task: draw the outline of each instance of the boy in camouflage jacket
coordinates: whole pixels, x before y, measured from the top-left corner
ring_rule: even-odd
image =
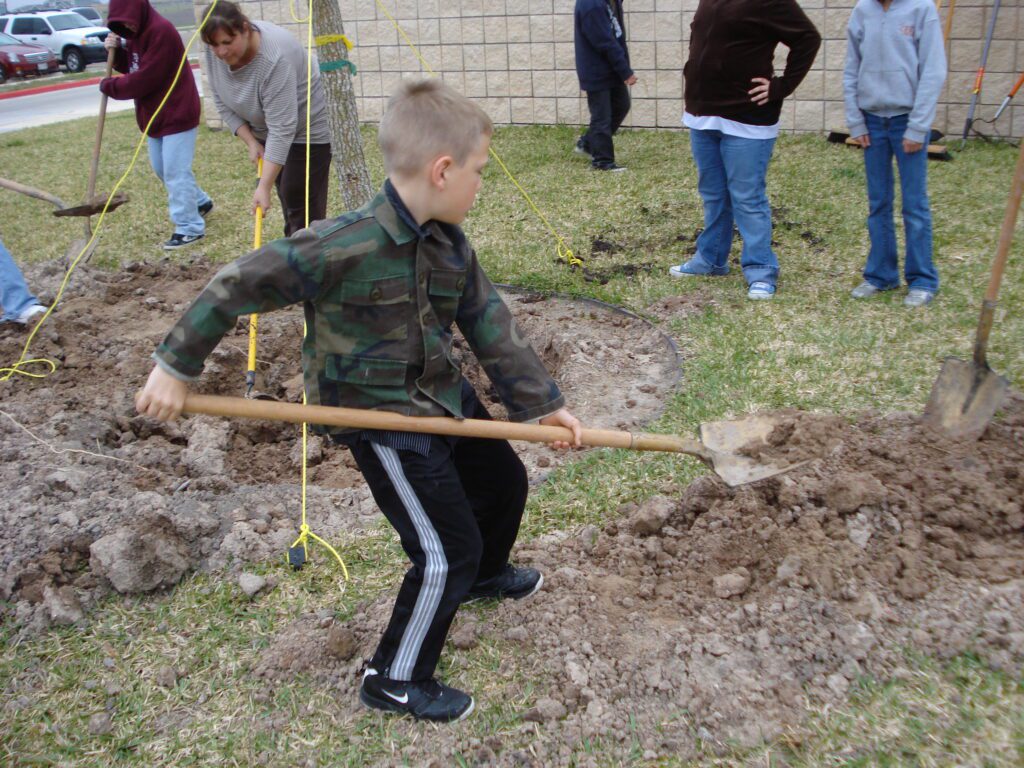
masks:
[[[578,447],[581,425],[564,407],[564,398],[480,266],[460,227],[478,192],[492,134],[491,121],[480,108],[437,80],[404,83],[389,103],[378,133],[388,178],[382,191],[363,208],[306,228],[244,256],[219,272],[153,354],[157,364],[136,401],[139,412],[164,420],[180,416],[189,382],[199,376],[205,359],[241,315],[303,303],[307,328],[302,354],[307,400],[312,404],[378,409],[419,416],[490,418],[451,357],[451,323],[457,324],[508,408],[510,419],[569,427]],[[524,598],[541,588],[540,572],[508,563],[526,502],[527,482],[525,469],[508,442],[410,433],[312,427],[349,446],[381,510],[395,528],[412,563],[402,583],[389,624],[363,678],[360,699],[370,707],[437,721],[461,720],[473,710],[473,697],[432,678],[447,634],[460,602],[484,598]]]

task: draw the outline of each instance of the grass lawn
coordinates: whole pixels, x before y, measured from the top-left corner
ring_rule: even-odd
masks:
[[[1013,147],[972,143],[950,163],[929,163],[936,253],[943,289],[931,307],[908,312],[898,291],[862,303],[848,297],[859,281],[867,246],[863,168],[859,152],[812,136],[780,138],[768,177],[782,271],[778,295],[772,302],[749,302],[738,268],[725,278],[677,281],[666,270],[682,259],[703,219],[686,134],[628,131],[617,140],[618,160],[630,168],[626,174],[597,174],[570,151],[576,132],[567,126],[499,129],[493,146],[587,269],[572,271],[559,259],[554,238],[493,163],[466,230],[495,281],[601,299],[642,313],[662,298],[696,291],[705,299],[702,311],[666,323],[685,355],[683,383],[652,431],[691,433],[701,421],[786,406],[848,414],[864,409],[921,411],[944,356],[970,357],[978,314],[1016,160]],[[280,586],[257,603],[239,602],[233,585],[218,574],[191,577],[165,598],[109,600],[87,630],[62,630],[14,645],[14,629],[0,627],[0,681],[29,675],[38,681],[34,698],[24,703],[0,690],[0,752],[9,764],[116,765],[254,764],[267,755],[279,765],[399,763],[406,733],[369,715],[352,723],[335,721],[329,693],[303,680],[268,690],[245,669],[278,629],[305,613],[333,607],[341,613],[391,587],[402,565],[393,537],[381,531],[341,547],[354,577],[339,602],[333,565],[324,565],[293,574],[271,564]],[[947,664],[908,655],[909,678],[862,682],[845,710],[815,714],[801,737],[750,752],[707,757],[707,765],[1011,765],[1024,758],[1023,683],[964,657]],[[616,452],[590,455],[562,470],[532,495],[525,536],[607,520],[621,503],[654,494],[663,483],[697,476],[702,469],[687,459]],[[202,249],[210,261],[225,262],[247,250],[252,230],[247,210],[254,177],[240,143],[225,133],[201,130],[195,166],[198,180],[217,202]],[[39,130],[0,135],[0,163],[5,175],[75,201],[84,196],[95,122],[86,120],[62,126],[60,144]],[[171,234],[162,187],[149,169],[144,149],[125,187],[132,201],[107,217],[94,263],[116,268],[125,261],[166,258],[158,244]],[[58,259],[82,224],[50,217],[43,203],[4,192],[0,236],[19,261]],[[988,350],[990,364],[1020,389],[1024,384],[1024,258],[1020,224]],[[109,191],[127,166],[139,136],[131,113],[109,117],[98,189]],[[478,701],[481,711],[463,726],[475,737],[516,733],[521,701]],[[484,694],[501,650],[482,646],[448,661],[461,683]],[[121,680],[113,736],[90,737],[84,723],[108,700],[102,686],[85,684],[108,678],[114,669]],[[169,691],[142,673],[183,658],[191,675]],[[383,179],[372,130],[366,129],[367,157],[375,183]],[[509,665],[529,695],[530,659],[522,656]],[[272,211],[265,233],[281,232],[280,211]],[[188,713],[187,725],[170,727],[168,717]],[[597,238],[612,246],[592,251]],[[580,744],[580,756],[596,746]]]

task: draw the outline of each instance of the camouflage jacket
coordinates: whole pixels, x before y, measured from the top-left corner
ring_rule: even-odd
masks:
[[[451,358],[452,323],[456,323],[496,388],[513,421],[541,418],[564,406],[564,397],[515,323],[513,316],[483,271],[459,226],[428,222],[421,237],[408,226],[382,191],[363,207],[332,220],[319,221],[285,239],[276,240],[220,270],[153,354],[161,366],[184,379],[198,376],[207,357],[241,315],[266,312],[303,302],[307,331],[301,355],[308,403],[383,410],[418,416],[450,415],[461,419],[461,371]],[[350,430],[321,427],[317,430],[340,434]]]

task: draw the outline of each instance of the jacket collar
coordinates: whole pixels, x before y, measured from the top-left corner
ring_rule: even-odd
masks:
[[[433,237],[450,246],[451,240],[437,221],[431,220],[419,227],[389,180],[386,180],[384,186],[370,204],[372,214],[384,230],[396,245],[402,245],[421,238]]]

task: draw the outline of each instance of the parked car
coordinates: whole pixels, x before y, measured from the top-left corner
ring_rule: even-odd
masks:
[[[57,56],[69,72],[81,72],[87,64],[107,60],[103,42],[109,32],[106,27],[97,26],[79,14],[66,11],[39,11],[35,12],[19,12],[0,16],[0,30],[24,42],[45,46]]]
[[[18,39],[4,33],[0,33],[0,84],[5,82],[11,77],[44,74],[59,71],[60,64],[53,52],[43,46],[23,43]]]
[[[77,13],[98,26],[104,26],[104,20],[100,12],[93,7],[76,7],[69,9],[72,12]]]

